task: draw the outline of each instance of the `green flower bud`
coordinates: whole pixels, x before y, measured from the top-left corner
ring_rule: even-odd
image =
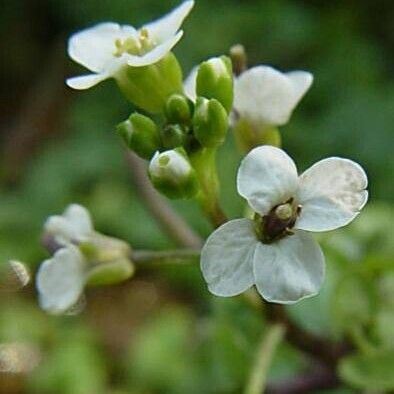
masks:
[[[193,130],[196,138],[203,147],[217,147],[224,143],[228,127],[228,116],[225,109],[218,100],[214,99],[209,100],[200,96],[197,100],[195,111],[193,118]]]
[[[117,130],[124,140],[127,146],[141,157],[149,160],[160,147],[160,138],[159,131],[155,123],[149,118],[138,113],[134,113],[129,118],[129,119],[121,123],[117,126]]]
[[[221,103],[228,113],[231,111],[233,100],[233,82],[232,65],[230,59],[224,55],[219,58],[212,58],[204,62],[199,66],[196,83],[196,90],[197,96],[202,96],[210,99],[215,98]]]
[[[121,91],[129,101],[138,107],[150,113],[159,113],[164,111],[165,103],[170,96],[175,93],[183,93],[183,88],[182,71],[176,57],[170,52],[158,62],[148,66],[138,67],[124,67],[114,76]]]
[[[119,283],[130,278],[133,274],[135,270],[134,266],[128,258],[124,257],[115,260],[103,262],[97,264],[90,268],[89,273],[88,271],[87,285],[91,286],[95,286],[110,285]]]
[[[179,123],[184,124],[189,122],[191,118],[192,112],[192,103],[188,98],[183,95],[179,94],[175,94],[170,96],[166,103],[165,110],[165,114],[169,122],[175,124]]]
[[[175,148],[183,146],[187,138],[186,131],[183,127],[177,124],[171,124],[163,127],[161,131],[161,137],[162,143],[164,148],[169,149]]]
[[[130,260],[131,249],[129,245],[122,240],[95,232],[89,241],[80,243],[79,248],[82,253],[89,263],[87,274],[87,285],[94,286],[107,285],[119,283],[131,277],[135,270],[134,266]]]
[[[189,161],[185,151],[180,148],[167,151],[161,153],[157,152],[150,162],[148,171],[151,180],[156,189],[168,197],[173,199],[188,198],[194,197],[198,191],[198,181],[194,170]]]

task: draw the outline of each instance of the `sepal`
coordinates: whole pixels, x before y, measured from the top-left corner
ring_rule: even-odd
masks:
[[[211,148],[221,146],[225,140],[228,128],[228,116],[226,110],[218,100],[214,99],[207,99],[202,96],[197,99],[195,112],[193,118],[193,127],[194,135],[202,146]]]
[[[181,94],[172,94],[168,99],[165,106],[165,114],[167,119],[169,123],[178,124],[186,124],[190,122],[192,114],[193,106],[192,102],[185,96]]]

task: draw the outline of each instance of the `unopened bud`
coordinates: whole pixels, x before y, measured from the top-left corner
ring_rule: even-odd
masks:
[[[221,103],[228,113],[231,111],[233,100],[233,82],[232,67],[230,59],[225,56],[213,58],[200,64],[198,71],[196,85],[196,90],[197,96],[202,96],[209,99],[214,98]]]
[[[195,112],[193,118],[193,130],[196,138],[203,147],[219,147],[225,140],[228,128],[228,116],[226,110],[218,100],[214,99],[209,100],[200,96],[197,100]]]
[[[247,54],[246,56],[245,48],[240,44],[236,44],[231,47],[229,53],[232,62],[233,70],[234,74],[238,76],[239,75],[247,69]]]
[[[176,149],[167,151],[161,153],[157,152],[152,159],[149,166],[149,176],[155,188],[168,197],[174,199],[194,197],[198,190],[198,181],[195,172],[188,159],[186,154],[183,149]]]
[[[89,270],[87,281],[87,285],[91,286],[95,286],[110,285],[119,283],[124,281],[128,279],[133,275],[134,271],[134,266],[128,258],[124,257],[110,261],[102,262],[95,265]]]
[[[179,123],[184,124],[189,122],[191,118],[192,110],[192,103],[188,98],[181,94],[174,94],[170,96],[166,103],[165,110],[165,114],[169,122],[175,124]]]
[[[186,131],[181,125],[175,124],[170,124],[163,127],[161,131],[161,137],[162,143],[164,148],[169,149],[175,148],[183,146],[186,140]]]
[[[133,113],[128,119],[117,126],[117,130],[124,140],[127,146],[141,157],[149,160],[158,149],[160,146],[160,138],[158,129],[155,123],[150,118],[138,113]]]

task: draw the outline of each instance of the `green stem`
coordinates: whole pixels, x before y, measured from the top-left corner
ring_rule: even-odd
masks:
[[[137,266],[142,268],[149,267],[166,264],[178,264],[182,265],[193,264],[198,263],[200,255],[200,250],[196,249],[179,249],[177,250],[155,251],[148,251],[142,250],[132,251],[130,258]]]
[[[129,164],[130,173],[133,179],[135,185],[135,189],[145,206],[156,220],[166,234],[180,246],[187,248],[199,248],[204,243],[200,237],[189,225],[172,207],[167,200],[156,191],[152,185],[147,175],[146,166],[143,160],[130,150],[127,155],[127,160]]]
[[[202,208],[210,220],[214,227],[218,227],[228,221],[220,206],[219,199],[219,182],[216,165],[216,148],[201,148],[190,156],[191,161],[199,179],[201,190],[197,198]]]
[[[305,330],[291,319],[290,319],[284,306],[283,305],[265,302],[265,316],[269,322],[283,324],[286,328],[286,340],[293,346],[330,367],[335,368],[339,359],[345,355],[348,354],[351,349],[347,342],[333,342],[330,340],[319,336],[312,332]]]
[[[261,342],[258,348],[254,365],[252,367],[251,373],[245,389],[244,394],[259,394],[263,393],[267,382],[267,377],[271,363],[278,346],[284,337],[285,331],[285,327],[281,324],[274,324],[268,327],[268,331],[263,336]]]

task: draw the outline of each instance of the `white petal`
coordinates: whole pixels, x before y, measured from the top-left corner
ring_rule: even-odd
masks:
[[[85,263],[83,257],[79,251],[75,246],[70,245],[65,248],[58,250],[52,258],[43,262],[40,267],[37,274],[37,288],[39,292],[40,302],[41,307],[51,313],[61,313],[65,311],[77,302],[83,290],[85,281],[84,266]]]
[[[89,212],[83,207],[77,204],[71,204],[62,215],[55,215],[48,218],[44,226],[45,232],[46,232],[54,237],[57,243],[61,245],[65,245],[74,241],[80,242],[88,239],[94,231]]]
[[[198,70],[198,66],[194,66],[191,71],[185,80],[183,84],[184,86],[184,90],[187,97],[193,101],[196,101],[196,82]]]
[[[278,148],[266,145],[258,147],[249,152],[242,162],[239,168],[237,178],[237,183],[238,193],[246,199],[251,207],[257,212],[262,215],[266,214],[276,205],[285,202],[293,196],[297,189],[298,179],[296,166],[291,158],[282,150]]]
[[[324,257],[318,243],[306,232],[298,231],[293,235],[271,244],[267,244],[259,243],[255,252],[253,265],[256,286],[259,292],[266,301],[287,304],[291,304],[312,296],[318,293],[324,278],[325,266]]]
[[[287,123],[295,107],[312,82],[310,73],[294,72],[286,74],[280,72],[269,66],[257,66],[246,71],[239,76],[235,81],[234,106],[239,115],[259,125],[266,127],[279,126]]]
[[[162,59],[165,55],[171,51],[171,50],[181,38],[183,34],[183,31],[179,31],[177,34],[145,54],[145,55],[141,56],[127,55],[127,63],[129,66],[138,67],[146,66],[157,62]]]
[[[77,90],[84,90],[88,89],[109,78],[111,76],[100,74],[91,74],[87,75],[84,75],[70,78],[66,80],[66,84],[70,87]]]
[[[295,105],[297,104],[309,89],[313,82],[313,76],[311,73],[303,71],[293,71],[285,74],[290,80],[293,85]]]
[[[256,246],[258,242],[255,234],[253,221],[246,219],[238,219],[227,222],[210,235],[203,248],[201,254],[201,267],[204,278],[208,285],[210,292],[219,296],[233,296],[241,293],[253,285],[253,257]]]
[[[181,26],[184,20],[187,16],[193,7],[195,1],[186,1],[166,15],[159,19],[144,26],[148,31],[150,39],[151,37],[156,43],[161,43],[171,38],[175,35]]]
[[[131,26],[121,26],[115,23],[102,23],[81,31],[71,36],[68,45],[68,54],[73,60],[89,69],[91,71],[98,73],[102,73],[105,69],[110,61],[114,58],[114,54],[116,50],[115,41],[118,39],[123,40],[136,34],[135,29]]]
[[[368,183],[367,177],[363,169],[356,163],[351,160],[333,157],[319,161],[307,170],[300,177],[297,201],[303,206],[300,217],[296,223],[296,228],[311,231],[326,231],[341,227],[347,224],[355,218],[366,203],[368,198],[368,192],[365,190]]]

